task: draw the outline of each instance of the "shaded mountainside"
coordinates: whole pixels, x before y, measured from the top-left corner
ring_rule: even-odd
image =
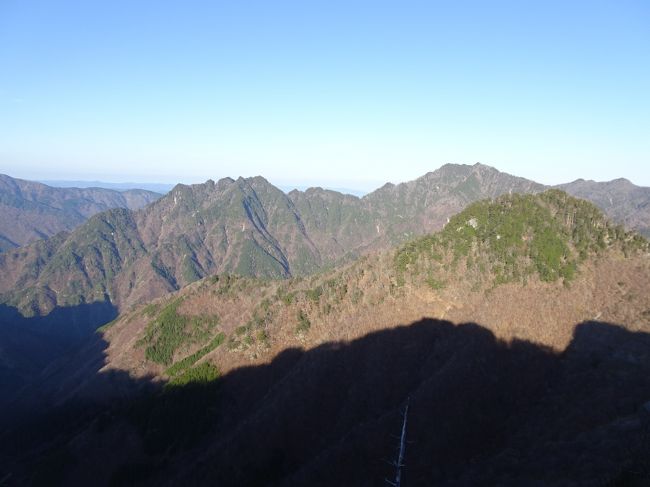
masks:
[[[384,249],[418,235],[439,229],[448,218],[472,201],[505,193],[539,191],[541,186],[482,165],[468,166],[447,165],[410,183],[386,186],[361,199],[327,190],[311,189],[304,192],[294,191],[287,195],[260,177],[234,180],[228,179],[191,186],[179,185],[155,203],[139,211],[112,210],[96,216],[69,235],[31,245],[0,256],[0,269],[5,277],[0,284],[1,301],[28,313],[44,314],[56,306],[69,306],[106,299],[121,308],[162,295],[208,275],[225,272],[271,278],[308,275],[376,249]]]
[[[650,237],[650,188],[636,186],[626,179],[621,178],[607,182],[598,182],[579,179],[574,182],[556,186],[560,189],[574,196],[591,201],[604,211],[609,217],[631,229],[636,230],[647,237]]]
[[[59,361],[67,361],[71,353],[88,341],[98,326],[117,317],[117,311],[108,302],[96,302],[77,306],[57,308],[46,316],[24,317],[13,308],[0,304],[0,319],[3,324],[0,328],[0,390],[4,392],[0,396],[0,411],[4,409],[15,397],[17,392],[27,386],[35,386],[33,381]]]
[[[0,252],[25,245],[33,241],[49,237],[63,231],[71,231],[93,215],[114,208],[139,209],[159,198],[160,194],[139,189],[120,191],[98,188],[55,188],[40,183],[13,178],[0,174]]]
[[[594,206],[555,190],[538,195],[506,195],[494,201],[474,204],[450,220],[443,230],[388,252],[369,255],[344,266],[315,276],[281,281],[262,280],[225,274],[209,277],[120,316],[68,362],[49,368],[36,388],[26,388],[16,400],[23,412],[32,399],[47,413],[5,433],[2,469],[16,485],[41,479],[71,485],[104,484],[275,485],[377,485],[395,472],[384,460],[394,458],[403,405],[410,398],[404,485],[646,485],[650,456],[648,405],[650,386],[650,252],[648,242],[609,223]]]
[[[232,370],[213,380],[163,388],[121,372],[101,373],[95,379],[113,387],[151,391],[99,402],[77,397],[17,430],[2,435],[0,471],[10,474],[7,485],[165,485],[259,486],[264,485],[376,485],[395,474],[387,460],[394,459],[404,403],[410,401],[404,485],[585,485],[647,486],[649,417],[643,406],[648,402],[650,334],[599,321],[566,326],[574,331],[567,347],[559,351],[524,339],[503,340],[485,325],[426,318],[343,341],[329,341],[311,349],[288,348],[268,362]]]

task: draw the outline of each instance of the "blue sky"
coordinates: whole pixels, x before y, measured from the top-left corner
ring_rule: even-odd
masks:
[[[545,183],[558,183],[580,178],[603,180],[623,177],[650,187],[650,5],[647,1],[531,2],[293,1],[64,1],[0,0],[0,172],[32,179],[99,179],[109,181],[197,182],[210,178],[262,175],[280,184],[313,184],[370,189],[386,181],[407,181],[447,163],[482,163]]]

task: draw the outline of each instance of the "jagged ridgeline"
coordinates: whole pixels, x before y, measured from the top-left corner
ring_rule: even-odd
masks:
[[[148,361],[158,364],[155,372],[173,378],[192,371],[195,364],[205,363],[222,344],[229,352],[264,353],[279,336],[311,336],[314,327],[329,333],[351,316],[363,316],[390,302],[401,303],[409,290],[424,290],[428,292],[448,291],[452,294],[468,288],[476,292],[488,291],[504,283],[552,282],[560,280],[568,285],[579,273],[582,264],[601,256],[616,259],[649,252],[650,246],[644,238],[611,223],[591,203],[571,197],[557,189],[536,195],[509,195],[476,203],[451,219],[442,231],[413,241],[395,250],[363,258],[351,264],[307,278],[278,281],[247,278],[224,274],[205,279],[164,300],[156,302],[123,317],[120,326],[133,321],[133,330],[139,328],[140,338],[137,345]]]
[[[112,210],[94,216],[72,232],[0,253],[0,301],[25,316],[46,315],[59,306],[71,308],[97,303],[108,303],[120,311],[179,289],[206,276],[226,273],[263,278],[286,278],[311,275],[331,269],[373,251],[386,250],[416,237],[441,229],[446,220],[476,201],[506,194],[538,193],[546,187],[479,164],[472,166],[447,165],[416,180],[398,185],[388,184],[361,199],[317,188],[285,194],[261,177],[230,179],[190,186],[180,185],[146,208],[136,211]],[[588,217],[580,203],[559,197],[559,201],[543,203],[553,217],[564,210],[578,212],[567,221],[552,222],[544,231],[531,224],[526,231],[541,232],[533,239],[517,227],[519,219],[496,221],[500,211],[488,215],[483,203],[471,209],[478,214],[459,222],[457,216],[436,240],[459,248],[454,263],[467,256],[469,269],[500,282],[519,279],[533,270],[549,281],[557,276],[569,279],[577,264],[586,241],[567,241],[591,219],[602,223],[613,235],[603,235],[601,243],[624,233],[605,222],[599,212]],[[441,286],[447,278],[437,273],[435,258],[440,251],[433,249],[430,261],[418,265],[433,287]],[[409,245],[398,259],[399,268],[413,267],[419,248],[429,246],[428,239]],[[519,212],[542,221],[547,215],[533,203]],[[490,216],[489,224],[504,227],[490,236],[481,221]],[[590,236],[595,227],[582,229]],[[453,234],[452,229],[464,228]]]
[[[59,235],[46,244],[39,242],[0,254],[0,302],[16,308],[25,316],[47,314],[56,307],[74,307],[84,303],[109,302],[121,310],[166,294],[209,275],[227,273],[266,278],[283,278],[310,275],[352,260],[372,250],[385,250],[416,236],[439,229],[447,218],[476,200],[509,192],[541,191],[542,186],[481,165],[467,166],[447,165],[414,181],[397,185],[387,185],[361,199],[318,188],[286,194],[261,177],[229,179],[189,186],[179,185],[154,203],[139,211],[113,210],[96,215],[71,233]]]
[[[550,190],[536,195],[505,195],[496,199],[477,202],[451,218],[442,231],[410,242],[397,251],[395,258],[399,284],[404,284],[406,276],[423,279],[434,288],[444,286],[446,281],[461,276],[465,281],[469,278],[477,288],[483,282],[491,282],[496,285],[508,282],[525,282],[533,275],[548,283],[562,278],[566,284],[573,279],[580,263],[590,256],[612,248],[620,251],[626,256],[632,252],[648,250],[648,242],[642,237],[610,222],[599,209],[587,201],[574,198],[559,190]]]

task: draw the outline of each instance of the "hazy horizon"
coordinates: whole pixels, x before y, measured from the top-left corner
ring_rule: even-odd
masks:
[[[438,169],[447,164],[469,165],[482,164],[489,166],[497,170],[514,176],[523,177],[545,185],[551,186],[569,183],[579,179],[598,182],[607,182],[617,179],[623,178],[638,186],[648,186],[638,182],[635,177],[627,177],[623,175],[607,179],[597,179],[586,174],[570,180],[561,180],[550,182],[529,178],[521,174],[503,170],[495,165],[480,163],[444,163],[410,179],[375,181],[358,181],[325,179],[319,180],[315,179],[311,180],[294,181],[285,179],[272,179],[261,173],[248,175],[234,174],[227,174],[216,177],[207,175],[203,178],[195,178],[163,181],[152,179],[131,180],[123,178],[86,178],[81,177],[75,178],[34,178],[24,177],[14,174],[7,174],[12,177],[37,181],[45,184],[80,183],[99,183],[111,185],[133,185],[142,184],[162,186],[180,184],[200,184],[210,180],[217,181],[224,178],[252,177],[259,176],[263,177],[273,184],[279,187],[302,189],[313,187],[335,188],[358,191],[368,193],[373,191],[388,183],[398,184],[414,180]]]
[[[639,185],[650,186],[650,49],[650,6],[644,2],[547,2],[535,5],[504,1],[487,4],[475,1],[447,4],[432,2],[254,2],[242,4],[198,0],[171,5],[151,1],[78,4],[74,2],[9,2],[0,3],[0,131],[0,170],[20,178],[150,182],[200,182],[210,178],[262,175],[271,181],[304,186],[313,184],[369,190],[388,182],[410,181],[446,163],[482,163],[545,184],[557,184],[581,178],[601,181],[624,177]]]
[[[146,189],[154,191],[161,191],[164,186],[168,190],[177,184],[200,184],[210,180],[218,181],[223,178],[253,177],[258,176],[264,177],[272,184],[286,192],[296,189],[303,191],[309,188],[320,187],[358,196],[370,193],[388,183],[398,184],[410,181],[423,176],[428,172],[435,171],[445,164],[441,165],[410,179],[376,182],[365,182],[326,180],[296,181],[277,179],[272,179],[263,174],[254,174],[245,176],[239,175],[224,175],[217,177],[208,176],[203,179],[199,178],[164,181],[157,181],[153,179],[133,180],[114,178],[51,178],[27,177],[14,173],[6,175],[16,178],[30,180],[57,187],[92,187],[94,183],[99,187],[113,187],[120,190],[133,188]],[[536,182],[551,186],[573,182],[577,179],[591,180],[598,182],[607,182],[615,179],[624,178],[638,186],[646,186],[638,183],[634,178],[622,176],[606,180],[599,180],[584,175],[575,179],[550,183],[532,179]],[[514,176],[525,177],[518,173],[508,173]],[[502,172],[509,172],[494,166],[490,166]],[[460,165],[472,165],[477,164],[466,164],[460,163]],[[153,187],[159,187],[158,190]]]

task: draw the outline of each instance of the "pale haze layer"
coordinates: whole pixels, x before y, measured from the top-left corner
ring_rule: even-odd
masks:
[[[195,182],[227,176],[263,175],[274,183],[302,185],[316,184],[369,190],[384,182],[410,180],[447,163],[482,163],[550,185],[580,178],[602,180],[624,177],[650,187],[650,4],[644,1],[588,2],[375,2],[241,2],[193,1],[30,2],[9,0],[0,3],[0,172],[30,179],[97,179],[106,181]]]

